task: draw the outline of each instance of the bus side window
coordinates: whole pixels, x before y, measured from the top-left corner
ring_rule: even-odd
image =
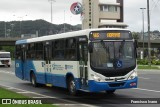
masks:
[[[43,42],[39,42],[41,43],[36,43],[36,59],[38,60],[42,60],[43,58]]]
[[[35,59],[36,54],[35,47],[35,43],[30,43],[32,44],[28,44],[27,47],[27,59]]]
[[[60,39],[62,40],[56,40],[54,44],[55,49],[54,52],[54,56],[55,54],[54,59],[64,59],[64,49],[65,45],[64,47],[65,43],[64,45],[64,39]]]
[[[52,47],[51,45],[52,49],[52,59],[54,59],[55,55],[55,44],[54,46],[55,42],[53,40],[52,43]]]
[[[66,48],[65,52],[66,50],[65,55],[65,59],[70,60],[75,60],[76,58],[76,39],[74,38],[68,38],[70,39],[66,39]]]
[[[21,49],[21,45],[17,45],[16,48],[16,59],[21,59],[21,55],[22,53]]]

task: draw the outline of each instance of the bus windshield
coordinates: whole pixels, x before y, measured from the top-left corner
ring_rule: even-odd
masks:
[[[1,53],[0,56],[0,58],[10,58],[10,54],[8,53]]]
[[[134,42],[124,41],[109,41],[105,42],[107,41],[103,41],[99,42],[93,42],[93,53],[91,53],[91,65],[93,68],[100,69],[116,69],[127,68],[133,66],[135,66],[136,62],[135,59],[136,61],[135,55]]]

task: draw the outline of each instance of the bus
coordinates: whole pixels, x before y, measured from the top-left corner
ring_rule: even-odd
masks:
[[[10,67],[11,65],[11,59],[10,52],[4,52],[0,51],[0,66],[5,66]]]
[[[97,29],[89,29],[71,32],[59,34],[51,35],[16,41],[16,50],[15,69],[15,73],[17,77],[23,80],[30,81],[32,85],[36,87],[39,84],[44,84],[47,86],[53,86],[62,87],[67,89],[71,95],[76,95],[78,91],[93,92],[99,92],[114,93],[117,89],[136,88],[138,79],[137,75],[136,52],[136,41],[133,39],[132,34],[129,30],[125,29],[111,28],[99,28]]]

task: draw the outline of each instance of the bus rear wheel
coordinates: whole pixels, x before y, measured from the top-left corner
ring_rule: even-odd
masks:
[[[31,82],[34,87],[37,87],[38,85],[36,81],[36,78],[34,73],[31,73]]]
[[[78,94],[77,93],[75,82],[73,78],[74,77],[70,77],[67,82],[69,82],[66,84],[68,84],[67,88],[68,87],[69,94],[74,96]]]

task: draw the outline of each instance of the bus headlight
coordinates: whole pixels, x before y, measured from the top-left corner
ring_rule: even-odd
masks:
[[[104,82],[104,80],[101,80],[103,79],[99,76],[95,74],[91,74],[92,79],[96,81],[97,82]]]
[[[133,78],[137,77],[137,71],[134,71],[128,78],[128,80],[135,79]]]

